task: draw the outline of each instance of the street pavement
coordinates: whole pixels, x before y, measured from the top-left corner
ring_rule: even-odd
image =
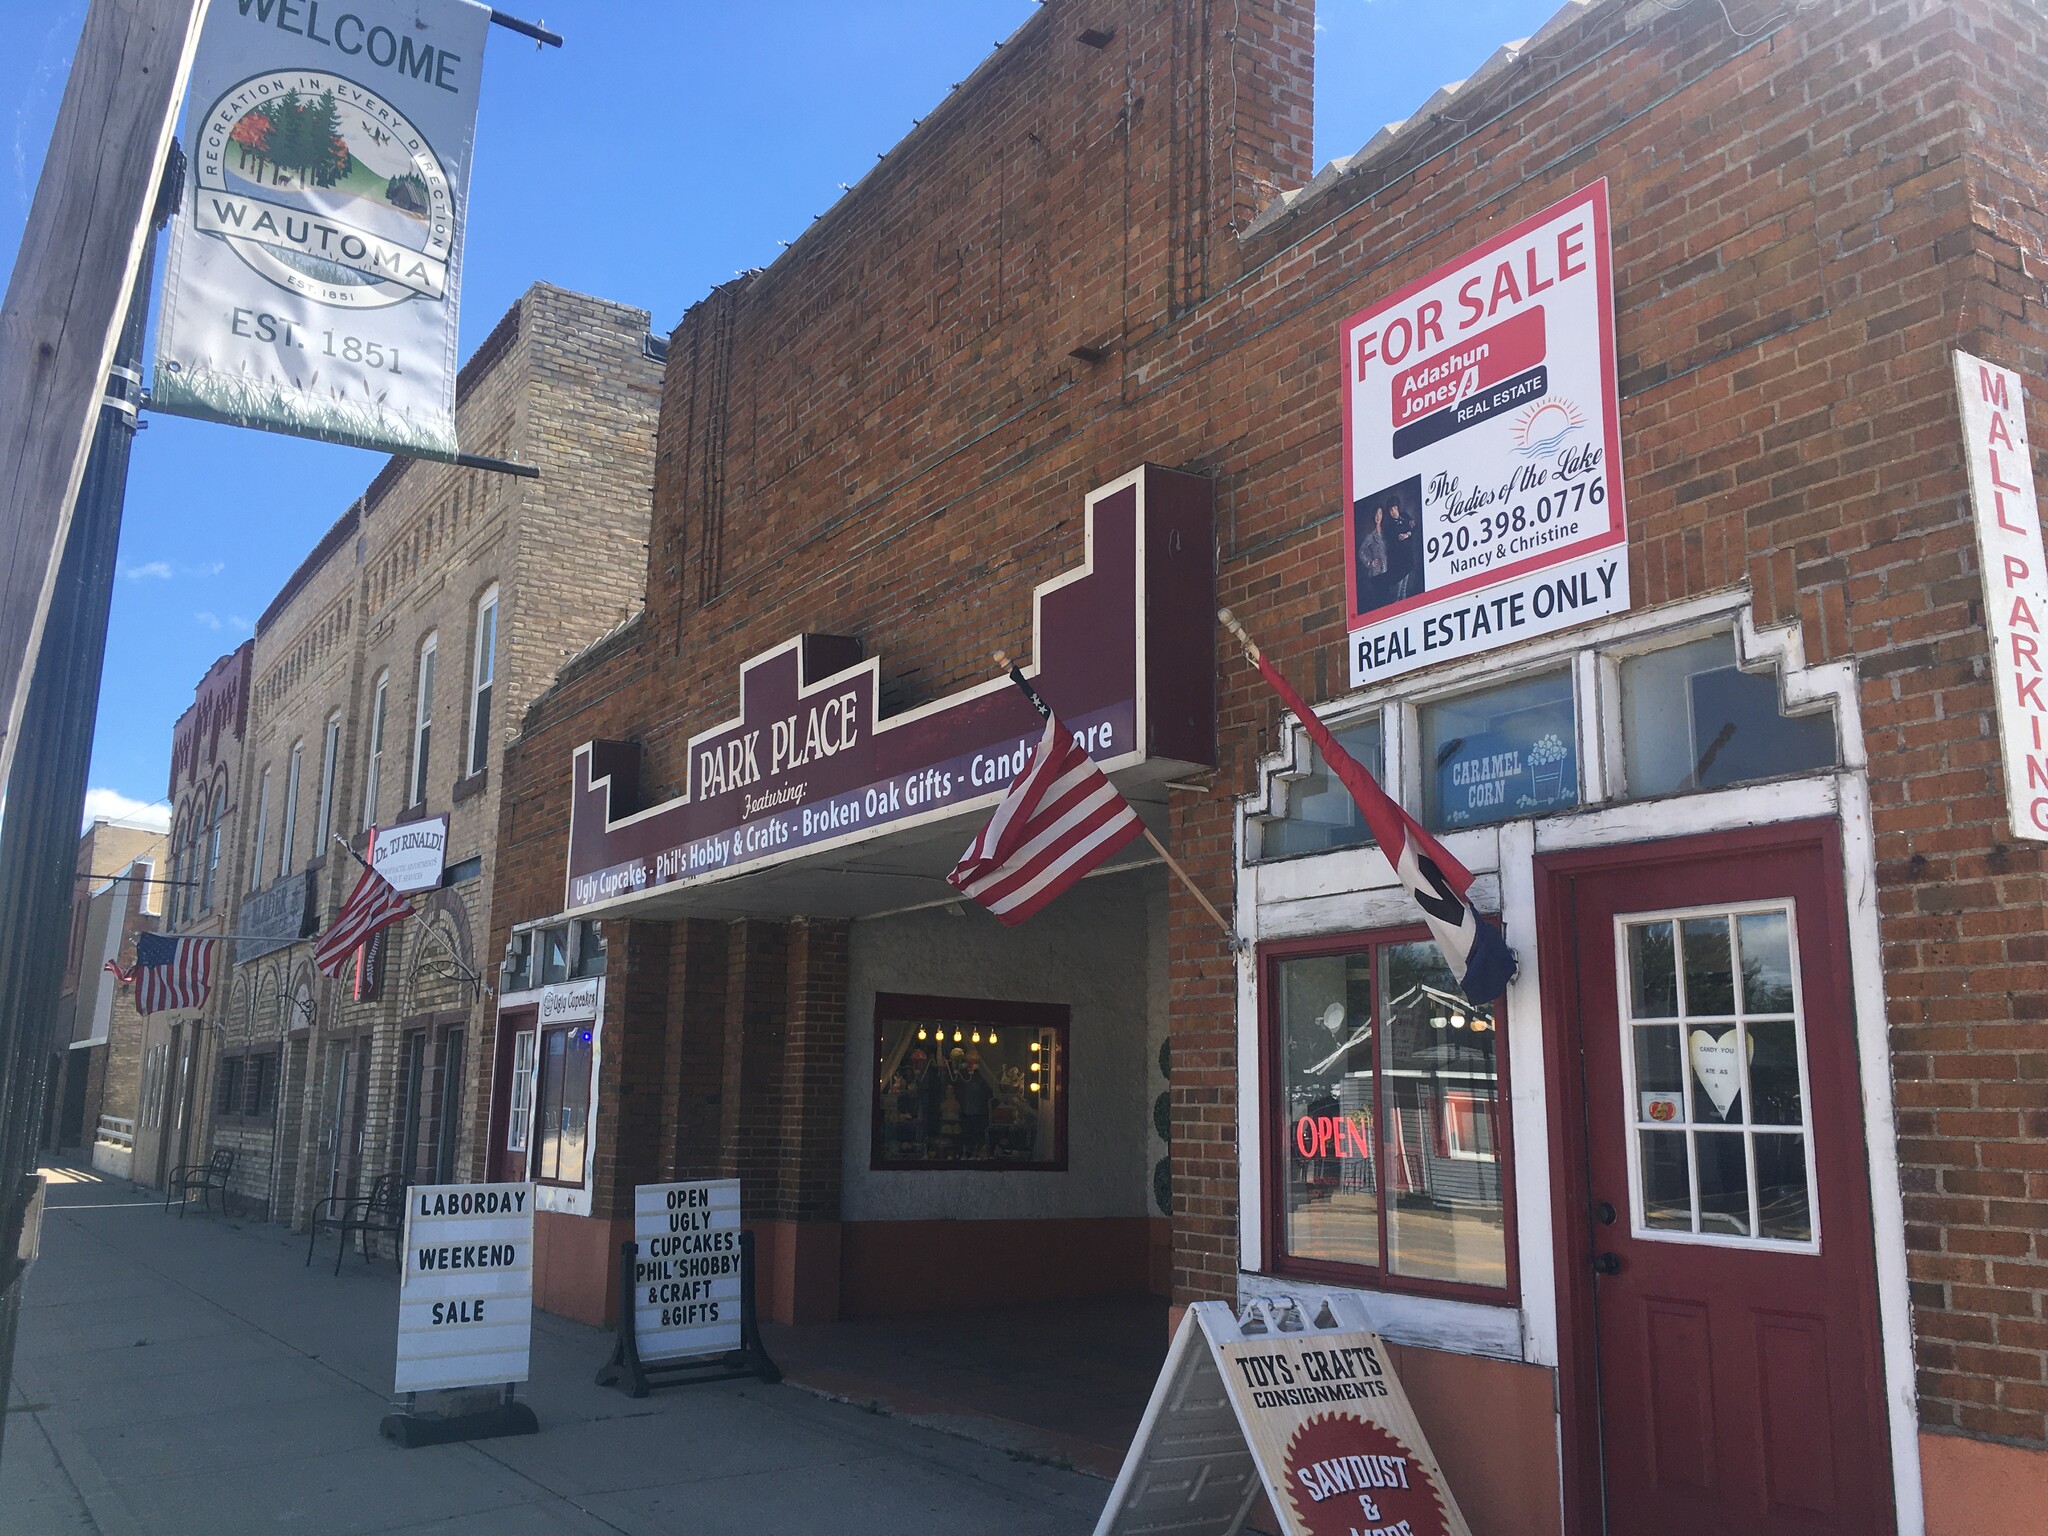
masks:
[[[610,1335],[536,1312],[530,1382],[519,1389],[542,1423],[539,1435],[407,1450],[379,1437],[378,1421],[389,1409],[397,1308],[394,1267],[352,1255],[335,1278],[331,1238],[308,1269],[304,1241],[267,1224],[167,1213],[142,1190],[75,1169],[54,1167],[40,1259],[28,1277],[0,1471],[0,1531],[7,1536],[276,1533],[662,1533],[812,1536],[1064,1536],[1091,1531],[1108,1490],[1105,1482],[792,1387],[730,1382],[659,1390],[639,1402],[592,1383]]]

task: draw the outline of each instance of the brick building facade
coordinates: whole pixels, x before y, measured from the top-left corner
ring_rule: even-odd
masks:
[[[200,1146],[235,1148],[234,1194],[301,1229],[322,1199],[355,1192],[386,1171],[423,1182],[457,1175],[475,1104],[473,1058],[462,1049],[496,969],[482,953],[498,810],[497,757],[507,726],[571,651],[619,624],[639,605],[658,376],[641,311],[538,283],[509,310],[460,372],[456,419],[467,452],[536,468],[532,478],[395,458],[326,533],[262,615],[253,644],[242,787],[229,822],[237,939],[215,973],[219,1048],[206,1073]],[[313,969],[311,940],[327,927],[356,881],[372,829],[447,817],[443,883],[413,898],[418,915],[395,927],[338,981]]]
[[[742,1175],[771,1314],[815,1318],[1146,1287],[1157,1236],[1173,1300],[1362,1291],[1477,1529],[2021,1531],[2048,1523],[2047,1184],[2042,860],[2005,798],[1954,350],[2042,379],[2047,23],[2016,0],[1849,0],[1812,6],[1575,4],[1342,162],[1308,164],[1313,14],[1306,4],[1131,4],[1048,4],[771,268],[721,287],[688,312],[668,351],[644,618],[579,657],[529,713],[508,758],[491,950],[602,921],[612,961],[592,1040],[554,1042],[526,985],[502,1001],[487,1168],[521,1176],[577,1110],[538,1260],[546,1304],[600,1317],[636,1181]],[[1058,656],[1057,593],[1136,551],[1148,571],[1182,482],[1203,484],[1215,591],[1463,863],[1521,955],[1521,973],[1491,1008],[1458,997],[1310,747],[1225,640],[1193,658],[1215,691],[1211,750],[1098,750],[1203,888],[1234,893],[1239,955],[1153,864],[1123,864],[1009,933],[935,885],[989,802],[757,854],[746,825],[798,802],[807,780],[776,763],[713,837],[750,729],[872,684],[871,734],[943,717],[1031,731],[982,681],[999,644],[1078,692],[1088,667]],[[1347,589],[1389,558],[1346,534],[1343,322],[1600,183],[1612,223],[1614,370],[1629,602],[1595,621],[1379,681],[1348,681]],[[957,1168],[916,1166],[925,1033],[1016,1026],[988,1006],[1043,1011],[1073,1099],[1068,1145],[1008,1170],[964,1097],[942,1120]],[[1551,722],[1520,812],[1451,809],[1451,789],[1496,788],[1527,720]],[[1147,1187],[1154,1031],[1164,1038],[1168,1216]],[[1151,699],[1197,683],[1141,645]]]

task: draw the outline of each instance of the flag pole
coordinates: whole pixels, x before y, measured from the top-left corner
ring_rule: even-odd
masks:
[[[1243,948],[1243,941],[1211,901],[1194,882],[1188,873],[1140,815],[1139,820],[1143,835],[1164,862],[1221,930],[1234,951]],[[1000,650],[993,654],[995,663],[1026,696],[1043,719],[1051,719],[1051,709],[1016,663]]]
[[[430,924],[426,930],[430,937],[439,938],[451,964],[481,993],[484,987],[480,973],[464,963],[447,942]],[[355,848],[337,834],[330,834],[332,841],[346,852],[368,873],[379,874],[374,868]],[[413,915],[419,915],[418,909],[414,909]]]

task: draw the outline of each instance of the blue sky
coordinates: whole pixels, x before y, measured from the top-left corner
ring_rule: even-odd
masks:
[[[515,0],[500,8],[545,16],[568,46],[544,51],[500,28],[490,37],[476,144],[461,312],[465,356],[529,282],[541,279],[644,307],[664,334],[712,285],[771,260],[793,238],[1035,9],[1035,0],[765,0],[742,7],[650,0]],[[163,796],[172,726],[208,665],[247,636],[280,582],[384,461],[358,450],[157,416],[135,443],[87,809],[109,815]],[[1406,116],[1444,82],[1466,75],[1501,42],[1532,33],[1563,0],[1322,0],[1318,7],[1317,162],[1358,149],[1384,122]],[[11,270],[87,0],[9,0],[11,44],[0,56],[0,247]],[[601,109],[610,142],[636,151],[593,155],[581,125]]]

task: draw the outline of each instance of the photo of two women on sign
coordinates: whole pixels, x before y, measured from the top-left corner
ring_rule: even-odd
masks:
[[[1364,615],[1419,594],[1423,589],[1424,546],[1421,531],[1421,480],[1419,475],[1355,501],[1352,520],[1358,614]]]

